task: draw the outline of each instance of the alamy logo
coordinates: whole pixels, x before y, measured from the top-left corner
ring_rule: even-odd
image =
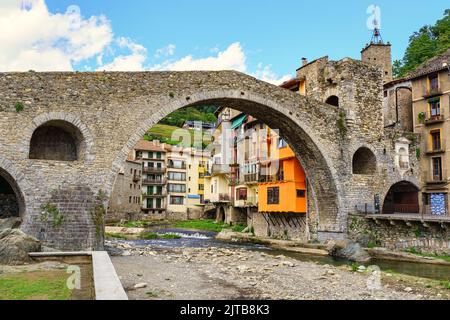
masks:
[[[380,29],[381,29],[381,10],[379,6],[375,5],[370,5],[367,9],[367,14],[371,15],[367,18],[367,27],[369,30]]]
[[[81,270],[79,266],[73,265],[68,266],[66,273],[71,274],[68,278],[66,282],[68,289],[72,290],[77,289],[81,289]]]

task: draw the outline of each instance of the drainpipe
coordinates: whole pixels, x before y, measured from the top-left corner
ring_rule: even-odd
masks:
[[[398,91],[401,89],[406,89],[410,91],[412,94],[412,88],[408,86],[397,86],[395,90],[395,96],[396,114],[396,124],[400,123],[399,122],[399,117],[398,100]]]

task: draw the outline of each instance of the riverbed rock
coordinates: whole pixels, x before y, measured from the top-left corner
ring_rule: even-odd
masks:
[[[15,229],[19,228],[22,222],[22,219],[17,217],[13,217],[13,218],[0,219],[0,231],[7,229]]]
[[[134,285],[134,289],[138,289],[145,288],[147,287],[147,283],[138,283]]]
[[[330,254],[334,256],[347,259],[351,261],[364,263],[370,261],[371,257],[364,249],[361,245],[357,243],[350,240],[344,240],[342,241],[336,242],[332,249],[330,250]]]
[[[13,265],[18,265],[28,263],[32,261],[28,254],[28,253],[33,252],[41,252],[41,243],[36,239],[26,234],[18,229],[5,229],[0,231],[0,264]]]

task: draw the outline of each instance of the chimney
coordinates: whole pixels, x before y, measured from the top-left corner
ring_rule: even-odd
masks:
[[[308,59],[304,57],[300,60],[302,61],[302,66],[304,66],[308,64]]]

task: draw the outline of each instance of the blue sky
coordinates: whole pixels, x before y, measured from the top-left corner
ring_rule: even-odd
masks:
[[[141,57],[140,66],[151,69],[165,69],[189,55],[193,60],[216,56],[225,51],[233,44],[239,43],[239,48],[229,56],[243,54],[245,61],[245,72],[262,77],[262,70],[268,70],[274,79],[285,75],[293,75],[300,62],[301,57],[306,57],[310,60],[328,54],[333,60],[348,56],[358,59],[362,46],[370,40],[370,31],[365,24],[369,16],[366,11],[370,4],[380,5],[382,34],[384,40],[393,43],[393,58],[397,59],[402,57],[410,35],[425,24],[431,24],[441,17],[448,4],[444,1],[388,0],[369,1],[363,0],[333,1],[310,1],[230,0],[224,1],[202,0],[172,0],[160,1],[138,0],[121,1],[101,0],[45,0],[50,15],[59,13],[64,14],[69,6],[74,5],[79,7],[82,19],[88,19],[92,16],[104,16],[108,21],[112,34],[111,43],[104,46],[101,60],[95,55],[84,55],[82,59],[76,59],[71,64],[75,70],[95,69],[101,64],[111,63],[117,56],[139,52]],[[127,43],[118,47],[117,42],[126,39]],[[27,0],[37,2],[43,0]]]

